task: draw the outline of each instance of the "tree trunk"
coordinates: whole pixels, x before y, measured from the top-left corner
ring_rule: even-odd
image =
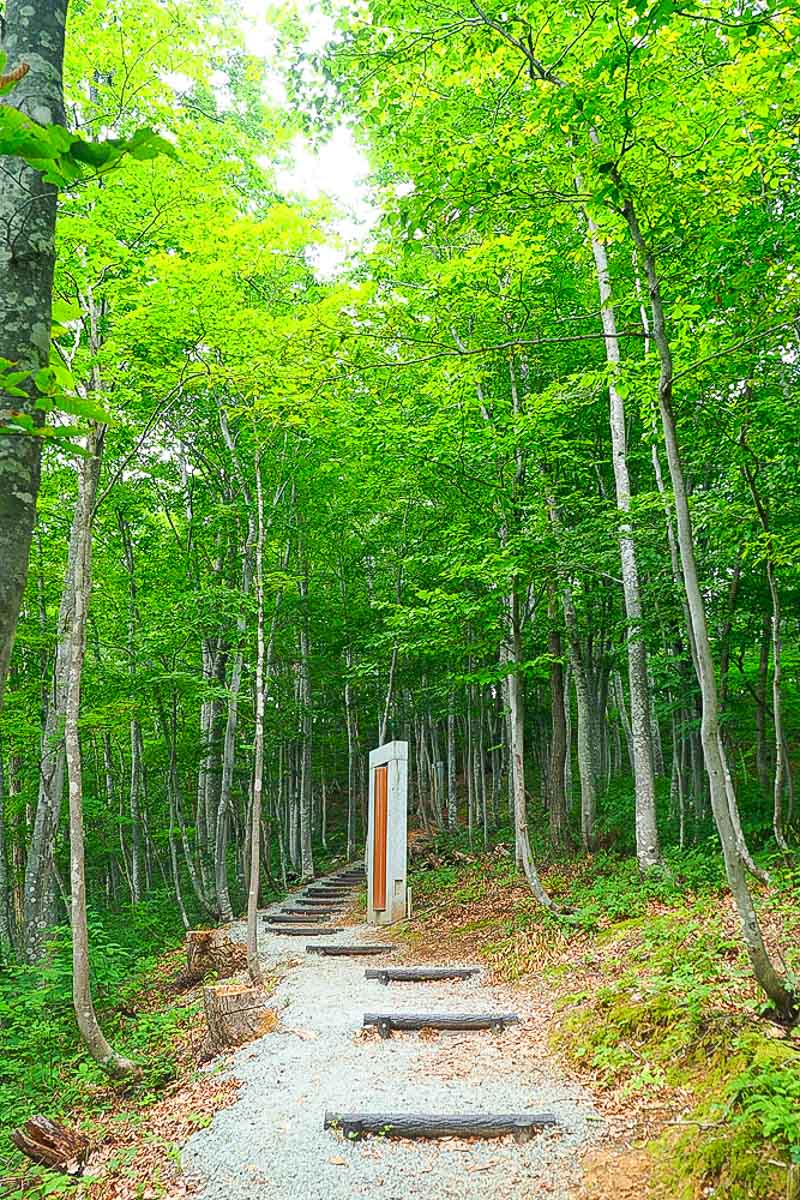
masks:
[[[247,910],[247,957],[249,977],[254,988],[263,986],[263,975],[258,950],[258,906],[260,878],[261,817],[263,792],[265,695],[265,635],[263,562],[264,540],[264,509],[260,459],[256,459],[257,534],[255,554],[255,579],[257,610],[257,646],[255,692],[255,733],[251,804],[250,843],[250,865]]]
[[[511,772],[513,795],[513,811],[517,860],[522,868],[531,891],[538,902],[548,909],[555,907],[542,885],[534,862],[529,840],[524,770],[524,725],[523,702],[518,664],[521,660],[521,650],[519,600],[516,590],[512,589],[506,600],[506,640],[503,655],[506,667],[504,681],[509,717]]]
[[[779,848],[786,853],[789,849],[784,830],[783,799],[785,772],[782,690],[782,619],[780,595],[774,561],[774,550],[767,506],[758,491],[756,480],[756,470],[746,463],[744,468],[747,481],[766,540],[766,573],[772,606],[771,637],[773,664],[773,677],[772,688],[774,735],[774,759],[775,765],[773,787],[773,832]],[[741,443],[745,446],[743,433]]]
[[[5,158],[0,183],[0,356],[31,375],[49,363],[54,254],[57,188],[44,182],[40,173],[20,159]],[[1,711],[19,609],[25,582],[40,479],[40,438],[24,433],[13,436],[0,436],[0,692]],[[2,44],[9,70],[26,64],[30,70],[0,102],[23,111],[42,124],[64,124],[62,73],[67,0],[57,4],[50,0],[6,0],[2,29]],[[43,422],[43,413],[34,407],[38,394],[31,377],[22,382],[25,399],[0,391],[0,429],[12,413],[20,413],[37,427]]]
[[[89,457],[80,463],[78,506],[78,537],[75,562],[75,605],[70,636],[68,676],[65,713],[65,746],[69,799],[71,878],[71,906],[73,985],[73,1003],[81,1036],[93,1058],[113,1077],[123,1077],[137,1071],[133,1063],[117,1054],[106,1040],[98,1023],[91,996],[85,874],[81,751],[78,726],[80,710],[82,671],[85,653],[87,613],[91,588],[91,524],[98,474],[97,463],[92,470],[92,460],[100,456],[104,433],[95,429],[89,437]]]
[[[5,767],[2,746],[0,742],[0,961],[5,961],[13,947],[12,934],[10,900],[8,881],[8,871],[5,822],[6,818],[5,809]]]
[[[721,842],[728,880],[739,915],[742,934],[755,977],[782,1017],[790,1020],[797,1012],[797,1002],[792,990],[776,971],[769,957],[747,881],[744,864],[733,817],[735,800],[719,729],[718,695],[704,603],[698,577],[691,518],[672,405],[674,371],[655,261],[642,233],[632,199],[626,195],[622,208],[635,246],[643,262],[649,289],[654,341],[659,354],[660,368],[658,401],[675,505],[678,539],[683,581],[697,654],[702,704],[701,738],[710,788],[711,805]],[[615,182],[624,196],[625,190],[615,170]]]
[[[347,730],[348,762],[347,828],[347,860],[351,862],[355,855],[356,823],[357,799],[356,792],[357,788],[356,771],[356,752],[352,703],[352,689],[348,677],[344,689],[344,700]],[[348,648],[347,655],[347,668],[348,674],[352,668],[352,653]]]
[[[609,388],[611,436],[617,507],[620,513],[619,542],[627,628],[632,742],[636,798],[636,841],[638,866],[645,872],[660,864],[661,858],[656,819],[655,785],[651,735],[647,659],[642,627],[642,613],[638,569],[630,515],[631,493],[627,459],[627,447],[624,400],[619,390],[618,379],[621,357],[606,248],[592,219],[585,210],[597,278],[606,355],[610,371]]]
[[[304,881],[314,879],[314,867],[312,841],[313,827],[312,784],[312,754],[313,720],[310,672],[309,618],[308,607],[308,581],[307,568],[304,569],[300,584],[300,591],[303,613],[300,625],[300,677],[299,682],[301,713],[300,776],[300,843],[301,877]]]
[[[770,789],[770,754],[767,736],[767,693],[772,624],[769,616],[765,614],[762,620],[760,644],[759,665],[755,691],[756,761],[757,773],[762,794],[768,796]]]
[[[23,951],[26,962],[35,963],[42,959],[48,932],[53,922],[54,881],[52,867],[62,802],[65,764],[64,751],[64,722],[71,627],[74,613],[75,564],[79,538],[79,505],[77,501],[70,532],[68,558],[58,616],[55,657],[51,686],[48,692],[42,738],[38,795],[34,824],[25,868],[23,926]],[[87,459],[87,468],[99,472],[99,458]]]
[[[457,827],[456,758],[456,741],[455,698],[452,689],[448,693],[447,735],[447,823],[450,831],[454,832]]]
[[[564,779],[565,760],[567,749],[564,704],[564,674],[560,633],[554,626],[556,608],[555,593],[551,590],[549,613],[548,649],[550,662],[549,675],[551,722],[549,772],[549,821],[551,846],[557,850],[564,850],[569,844],[569,836]]]

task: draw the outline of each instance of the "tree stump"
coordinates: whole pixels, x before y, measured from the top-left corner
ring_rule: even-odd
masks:
[[[182,983],[196,983],[212,970],[220,978],[225,979],[247,967],[247,953],[245,945],[233,941],[219,930],[213,929],[187,931],[186,938],[187,968],[181,978]]]
[[[278,1018],[274,1009],[269,1006],[269,998],[265,990],[245,983],[233,984],[208,985],[203,991],[205,1011],[209,1034],[208,1051],[210,1056],[241,1045],[273,1030],[278,1025]]]
[[[11,1133],[11,1142],[32,1161],[38,1165],[70,1175],[80,1175],[89,1153],[89,1141],[85,1136],[43,1116],[39,1115],[30,1119],[22,1126]]]

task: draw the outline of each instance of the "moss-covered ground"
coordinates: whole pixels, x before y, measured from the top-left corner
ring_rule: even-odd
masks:
[[[713,1195],[718,1200],[783,1200],[794,1193],[800,1161],[800,1028],[788,1029],[774,1022],[750,972],[722,875],[718,848],[713,841],[681,853],[668,853],[664,871],[642,880],[634,859],[605,852],[544,868],[545,885],[569,915],[554,917],[537,907],[516,871],[509,841],[498,841],[489,852],[473,852],[463,842],[444,838],[419,847],[412,873],[414,920],[400,933],[422,958],[447,946],[448,954],[487,961],[500,980],[546,988],[552,1000],[552,1045],[589,1082],[599,1097],[627,1110],[648,1155],[648,1194],[686,1200]],[[769,943],[789,974],[800,974],[800,868],[773,859],[769,888],[758,887],[759,911]]]

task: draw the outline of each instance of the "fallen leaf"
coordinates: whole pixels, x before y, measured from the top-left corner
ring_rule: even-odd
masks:
[[[332,1165],[341,1166],[348,1166],[347,1162],[344,1158],[337,1156],[329,1157],[327,1161]]]

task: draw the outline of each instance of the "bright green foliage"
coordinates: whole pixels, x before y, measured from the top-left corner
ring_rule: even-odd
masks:
[[[731,1129],[686,1136],[684,1162],[720,1196],[771,1195],[772,1179],[746,1192],[765,1143],[785,1161],[798,1144],[789,1042],[765,1037],[728,908],[703,771],[699,696],[670,536],[676,525],[657,412],[659,373],[644,265],[631,243],[623,202],[634,201],[659,274],[675,371],[674,408],[722,709],[722,727],[747,842],[774,877],[756,902],[771,931],[796,929],[797,871],[774,840],[775,740],[769,563],[782,601],[783,815],[789,847],[796,846],[800,553],[797,311],[799,268],[796,9],[714,0],[694,8],[668,3],[465,5],[450,13],[410,0],[338,6],[336,41],[311,55],[296,13],[276,15],[276,60],[285,64],[291,111],[272,105],[265,63],[246,52],[236,12],[221,0],[85,2],[71,4],[65,82],[72,133],[17,124],[16,151],[30,150],[60,186],[53,365],[36,380],[49,420],[37,533],[0,738],[12,940],[19,940],[23,874],[38,796],[43,712],[53,667],[82,434],[93,422],[104,428],[82,716],[87,857],[96,981],[103,1010],[134,961],[177,932],[164,913],[173,852],[190,919],[213,917],[214,797],[237,652],[243,656],[231,777],[231,831],[225,860],[235,912],[243,903],[255,712],[256,596],[247,572],[258,462],[266,504],[264,607],[272,651],[266,708],[263,900],[298,873],[294,810],[303,770],[310,770],[315,855],[344,853],[347,809],[361,850],[366,756],[380,729],[411,742],[413,820],[425,828],[443,819],[439,775],[452,711],[460,830],[437,869],[415,878],[415,896],[445,889],[465,906],[519,882],[508,824],[507,631],[509,594],[519,597],[528,815],[537,858],[552,857],[549,885],[571,911],[556,918],[525,902],[469,918],[493,962],[514,979],[539,969],[531,948],[575,940],[626,966],[580,997],[566,1036],[575,1059],[638,1093],[690,1080],[706,1122],[730,1105]],[[608,409],[611,379],[626,404],[627,462],[655,727],[661,741],[656,800],[665,868],[641,879],[634,860],[634,799],[628,736],[627,644]],[[279,195],[276,178],[298,128],[317,138],[346,118],[369,154],[379,212],[368,241],[332,280],[315,270],[315,251],[335,240],[333,204]],[[564,604],[568,592],[590,685],[592,769],[599,800],[592,860],[548,845],[554,666],[564,661],[571,728],[568,822],[575,846],[580,832],[575,679]],[[37,991],[28,972],[9,965],[6,990],[24,987],[37,1036],[8,1050],[39,1098],[57,1058],[66,1104],[85,1065],[70,1031],[63,977]],[[147,849],[144,914],[156,894],[165,923],[137,949],[108,932],[130,913],[132,854],[139,833]],[[608,367],[588,221],[606,245],[621,348],[620,366]],[[151,1033],[120,1020],[119,1045],[145,1059]],[[463,859],[482,840],[498,849],[487,874],[465,870]],[[139,816],[131,808],[134,724],[143,740]],[[54,845],[60,879],[68,878],[63,816]],[[730,988],[744,999],[728,1024],[719,998]],[[208,891],[210,914],[196,900],[190,864]],[[300,686],[301,666],[310,676],[310,714]],[[9,1120],[31,1109],[8,1095]],[[570,968],[550,962],[555,987]],[[45,1021],[47,993],[59,1018]]]

